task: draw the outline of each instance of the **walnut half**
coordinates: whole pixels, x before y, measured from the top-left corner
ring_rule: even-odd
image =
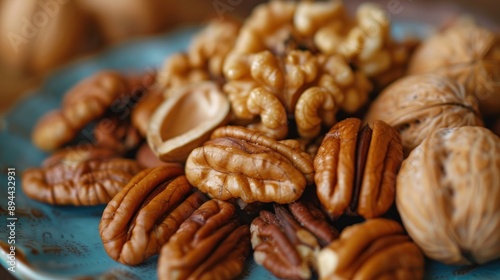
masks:
[[[206,193],[217,199],[228,200],[232,198],[240,198],[247,203],[258,201],[263,202],[289,203],[299,199],[307,185],[311,185],[314,171],[311,157],[297,148],[292,147],[257,132],[239,126],[226,126],[218,129],[213,132],[211,140],[204,143],[202,147],[196,148],[189,156],[185,165],[186,175],[191,184]]]

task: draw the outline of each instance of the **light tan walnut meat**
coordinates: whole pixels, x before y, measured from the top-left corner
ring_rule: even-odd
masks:
[[[65,151],[58,152],[46,160],[40,168],[32,168],[28,169],[23,173],[22,182],[22,187],[25,194],[31,198],[43,202],[55,205],[69,205],[82,206],[104,204],[109,202],[113,197],[117,193],[125,186],[132,177],[142,169],[138,163],[132,160],[117,157],[116,152],[91,146],[80,147],[68,147]]]
[[[286,113],[294,114],[300,135],[307,138],[313,138],[318,135],[322,125],[329,126],[334,125],[336,112],[341,109],[350,113],[355,112],[368,101],[368,95],[372,88],[371,84],[363,73],[352,70],[347,61],[340,56],[314,55],[308,51],[292,50],[282,55],[275,55],[268,51],[239,56],[234,59],[228,58],[225,65],[225,75],[228,81],[223,88],[231,101],[234,115],[238,119],[252,120],[260,116],[259,130],[276,139],[284,139],[287,134],[287,124]],[[255,110],[255,100],[265,100],[266,107],[270,110]]]
[[[164,93],[165,97],[172,96],[171,90],[185,85],[191,83],[209,80],[217,81],[222,79],[222,68],[226,56],[233,46],[239,30],[239,23],[229,20],[213,20],[198,34],[194,38],[189,45],[187,53],[178,53],[168,57],[164,64],[163,69],[158,72],[158,84],[166,89]]]
[[[414,280],[423,279],[424,269],[424,257],[421,251],[416,244],[412,242],[404,232],[403,227],[398,223],[394,221],[379,218],[368,220],[363,223],[350,226],[343,230],[339,238],[326,247],[319,253],[318,262],[320,279],[399,279],[403,280],[416,279]]]
[[[236,212],[235,206],[231,203],[218,200],[210,200],[201,205],[188,219],[183,222],[177,231],[162,248],[158,264],[158,279],[222,279],[234,279],[243,272],[245,260],[250,250],[250,233],[247,225],[240,225]]]
[[[156,110],[151,117],[148,129],[147,139],[149,145],[157,157],[163,161],[184,162],[192,150],[198,147],[204,142],[210,138],[210,134],[218,127],[225,125],[228,121],[230,110],[230,103],[218,85],[213,82],[204,82],[187,85],[176,89],[174,96],[166,99]]]
[[[66,93],[63,99],[62,108],[48,113],[38,120],[32,135],[32,142],[39,148],[46,151],[54,150],[73,140],[76,136],[86,125],[102,116],[118,98],[129,93],[128,85],[126,79],[120,73],[108,71],[102,71],[80,82]]]
[[[403,159],[401,140],[397,131],[382,121],[374,121],[372,129],[367,125],[361,128],[361,119],[349,118],[338,123],[326,134],[314,160],[315,178],[318,198],[326,211],[332,218],[337,218],[343,214],[360,215],[367,219],[381,216],[393,205],[395,194],[395,185],[396,175]]]
[[[407,47],[394,43],[390,35],[390,20],[387,16],[382,8],[374,4],[368,3],[364,3],[357,8],[355,21],[349,25],[336,22],[322,27],[315,35],[314,42],[322,52],[329,54],[336,54],[344,56],[348,59],[358,68],[369,77],[374,77],[401,65],[405,64],[408,59]]]
[[[465,86],[466,91],[473,93],[478,99],[481,113],[486,114],[492,114],[500,112],[500,37],[497,33],[475,25],[471,23],[457,23],[437,34],[425,40],[412,56],[408,70],[409,74],[435,73],[449,77],[454,80]]]
[[[161,246],[166,243],[179,227],[206,199],[203,194],[196,192],[183,175],[183,168],[172,166],[162,166],[154,168],[147,169],[136,175],[108,204],[103,213],[99,228],[100,235],[107,254],[113,259],[126,265],[138,265],[150,257],[159,253]]]
[[[473,125],[483,126],[482,118],[479,113],[476,99],[472,92],[467,91],[463,86],[448,78],[430,74],[408,76],[398,80],[385,89],[370,106],[366,119],[368,123],[378,120],[382,120],[398,130],[401,135],[405,157],[417,146],[421,143],[424,138],[435,130],[440,128]]]
[[[193,150],[189,156],[185,165],[186,175],[191,184],[204,192],[217,199],[228,200],[232,198],[240,198],[245,202],[249,203],[257,201],[264,202],[291,203],[300,197],[307,186],[312,184],[314,173],[311,157],[301,150],[279,142],[260,133],[239,126],[225,126],[214,131],[210,140],[206,142],[200,147]]]
[[[274,204],[274,213],[265,210],[261,211],[259,216],[253,220],[250,230],[252,234],[252,246],[254,250],[254,258],[257,263],[264,266],[268,270],[276,277],[290,279],[309,279],[313,276],[313,272],[317,270],[317,255],[322,247],[328,244],[338,237],[338,232],[327,221],[327,216],[317,207],[310,203],[301,201],[293,203],[287,207],[278,204]]]
[[[500,138],[487,129],[480,127],[461,127],[435,130],[410,155],[403,163],[397,178],[397,192],[396,203],[405,227],[412,238],[420,247],[428,257],[447,264],[483,264],[500,257],[500,189]]]

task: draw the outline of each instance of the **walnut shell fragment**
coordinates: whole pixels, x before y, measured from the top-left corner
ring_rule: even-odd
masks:
[[[116,157],[115,151],[110,151],[105,149],[89,146],[87,147],[75,147],[55,153],[52,157],[48,158],[40,168],[31,168],[24,171],[22,178],[22,187],[24,192],[28,197],[43,202],[55,205],[68,205],[83,206],[104,204],[110,201],[135,174],[143,169],[136,161]]]
[[[366,119],[368,123],[378,120],[382,120],[398,130],[401,136],[405,157],[428,135],[437,129],[447,127],[455,127],[471,125],[483,126],[482,119],[478,109],[477,101],[472,92],[466,91],[463,86],[448,78],[432,74],[424,74],[404,77],[398,80],[385,89],[380,94],[370,106]]]
[[[339,238],[326,247],[319,253],[318,262],[320,279],[399,279],[403,280],[412,279],[423,279],[424,267],[424,258],[422,253],[417,245],[411,241],[404,231],[402,226],[394,221],[379,218],[368,220],[363,223],[351,226],[343,230]]]
[[[202,193],[195,192],[184,176],[182,168],[173,166],[159,166],[159,167],[147,169],[136,175],[108,204],[103,213],[99,228],[100,235],[107,254],[113,259],[127,265],[138,265],[150,257],[159,253],[161,246],[166,243],[179,227],[206,199]]]
[[[361,129],[361,119],[349,118],[338,123],[326,134],[314,160],[315,178],[318,198],[329,215],[334,219],[346,213],[351,214],[357,214],[366,218],[374,218],[382,215],[393,205],[395,193],[395,179],[403,157],[401,140],[397,131],[382,121],[374,121],[372,130],[368,125]]]
[[[416,242],[428,257],[447,264],[482,264],[500,257],[500,185],[500,138],[484,127],[460,127],[436,130],[425,139],[410,155],[403,163],[397,178],[397,193],[396,202],[404,225],[412,239]]]
[[[158,264],[158,279],[234,279],[243,272],[245,260],[250,250],[250,233],[247,225],[240,225],[236,213],[236,207],[231,203],[218,200],[209,200],[202,205],[183,223],[178,230],[162,248]]]
[[[173,96],[165,100],[156,110],[151,119],[148,130],[147,140],[151,148],[158,157],[164,161],[174,161],[183,162],[194,148],[198,147],[209,138],[213,130],[227,122],[230,110],[230,104],[226,97],[215,83],[209,82],[203,82],[189,85],[179,88]]]
[[[239,126],[225,126],[214,131],[210,141],[205,142],[202,147],[194,149],[188,158],[185,167],[187,177],[191,184],[204,192],[217,199],[228,200],[232,198],[240,198],[245,202],[249,203],[257,201],[265,202],[289,203],[298,199],[306,187],[312,184],[314,171],[311,157],[298,148],[294,148],[254,131]]]

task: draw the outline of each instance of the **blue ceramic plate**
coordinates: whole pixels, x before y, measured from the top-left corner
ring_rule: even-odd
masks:
[[[198,28],[185,28],[176,32],[161,36],[127,43],[116,47],[97,56],[72,64],[50,75],[41,88],[19,103],[7,113],[0,126],[2,130],[0,134],[0,167],[2,171],[0,175],[0,242],[2,250],[0,250],[1,263],[6,268],[10,267],[8,237],[11,233],[6,224],[14,222],[16,263],[14,276],[23,279],[156,279],[156,257],[139,266],[133,267],[122,265],[110,259],[105,252],[99,236],[98,226],[104,206],[94,207],[56,207],[47,205],[28,199],[21,191],[21,174],[26,168],[39,165],[47,155],[35,148],[30,141],[31,131],[37,119],[46,112],[59,106],[63,95],[66,90],[83,78],[101,69],[116,69],[125,71],[144,70],[151,67],[159,68],[166,56],[186,48],[190,39]],[[500,279],[500,260],[474,269],[447,266],[428,261],[426,272],[427,279]],[[428,33],[430,29],[423,25],[402,22],[394,24],[393,35],[399,38],[410,33],[421,37]],[[265,269],[256,265],[250,257],[242,279],[275,279]],[[15,168],[15,216],[9,217],[7,192],[9,168]]]

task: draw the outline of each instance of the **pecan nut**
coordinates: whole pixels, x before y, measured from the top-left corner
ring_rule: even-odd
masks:
[[[120,73],[108,71],[102,71],[80,82],[67,93],[64,98],[62,108],[48,113],[39,120],[34,129],[32,136],[33,143],[42,150],[50,151],[59,148],[73,139],[87,124],[103,115],[116,99],[128,93],[128,87],[127,80]]]
[[[206,199],[202,193],[195,192],[184,176],[182,168],[174,166],[160,166],[155,168],[146,169],[135,176],[108,204],[103,213],[99,228],[100,234],[105,250],[112,259],[128,265],[138,265],[148,258],[158,253],[162,245],[166,243],[179,227]]]
[[[247,225],[240,225],[236,213],[236,207],[231,203],[218,200],[209,200],[202,205],[182,224],[178,230],[162,248],[158,264],[158,273],[159,279],[232,279],[238,276],[243,270],[245,260],[250,250],[250,233]]]
[[[424,265],[424,258],[422,253],[416,244],[412,242],[404,232],[403,227],[397,222],[384,219],[379,218],[368,220],[361,224],[357,224],[349,227],[343,230],[339,238],[320,251],[318,258],[319,272],[320,279],[423,279]]]
[[[311,279],[313,271],[317,269],[317,264],[316,259],[320,249],[331,242],[338,236],[338,232],[330,225],[328,224],[326,215],[322,213],[320,209],[309,203],[305,202],[295,202],[289,206],[287,211],[286,206],[274,204],[274,213],[264,210],[260,212],[260,216],[254,219],[250,229],[252,236],[252,246],[254,250],[254,258],[257,264],[262,265],[274,275],[279,278],[294,279]]]
[[[109,152],[89,145],[87,148],[67,148],[68,150],[56,153],[53,157],[47,159],[43,165],[39,168],[31,168],[26,170],[23,174],[22,186],[23,190],[28,197],[43,202],[56,205],[73,205],[80,206],[104,204],[110,201],[134,175],[142,169],[138,163],[130,159],[117,158],[114,152]]]
[[[136,128],[131,123],[129,119],[121,120],[119,116],[112,116],[106,117],[98,121],[93,130],[94,140],[95,145],[97,146],[115,150],[120,154],[124,154],[129,151],[136,149],[143,139]]]
[[[366,218],[372,218],[382,215],[390,208],[394,201],[396,176],[403,158],[401,140],[397,131],[393,128],[381,121],[374,121],[372,130],[367,124],[362,130],[360,119],[350,118],[338,123],[327,133],[314,160],[315,176],[318,197],[323,206],[332,218],[336,218],[347,212],[349,214],[357,214]]]
[[[194,149],[188,157],[185,168],[187,177],[192,185],[218,199],[227,200],[234,198],[240,198],[245,202],[249,203],[257,201],[265,202],[289,203],[299,199],[306,186],[312,184],[314,171],[311,157],[301,150],[279,142],[260,133],[239,126],[226,126],[218,129],[213,132],[211,140],[204,143],[202,147]]]

